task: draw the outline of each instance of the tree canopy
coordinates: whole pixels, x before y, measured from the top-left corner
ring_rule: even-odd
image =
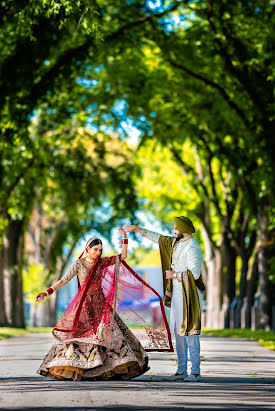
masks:
[[[124,219],[136,221],[135,212],[139,209],[148,209],[165,225],[175,212],[187,211],[201,227],[199,239],[204,245],[207,261],[215,261],[215,267],[207,265],[208,277],[220,284],[215,296],[218,306],[223,300],[229,308],[236,293],[236,258],[241,258],[240,291],[241,302],[247,294],[248,280],[253,277],[248,268],[256,265],[261,294],[262,328],[270,324],[272,262],[271,257],[274,247],[274,198],[272,194],[274,185],[273,161],[274,149],[274,66],[273,62],[274,30],[274,3],[263,0],[254,2],[217,0],[201,1],[76,1],[61,0],[49,2],[45,0],[24,2],[7,0],[1,2],[0,55],[0,123],[2,136],[0,144],[0,223],[2,250],[2,266],[18,273],[8,285],[20,296],[24,246],[19,240],[14,254],[9,251],[14,238],[23,239],[37,209],[46,222],[41,227],[41,243],[54,233],[51,248],[52,273],[65,247],[92,226],[101,234],[109,237],[111,226]],[[130,129],[139,134],[138,151],[128,145]],[[3,267],[0,282],[0,296],[4,294]],[[4,323],[6,314],[1,312],[0,322]]]

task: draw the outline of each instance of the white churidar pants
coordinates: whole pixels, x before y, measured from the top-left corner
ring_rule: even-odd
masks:
[[[187,375],[187,366],[188,348],[189,350],[190,358],[192,363],[191,374],[200,374],[200,341],[198,335],[184,336],[180,336],[179,334],[175,333],[176,344],[176,348],[178,360],[178,364],[177,373]]]
[[[183,318],[182,303],[182,287],[181,283],[176,280],[173,280],[173,292],[171,304],[170,319],[170,327],[171,331],[175,334],[177,357],[178,357],[178,366],[177,373],[182,374],[187,374],[187,368],[188,348],[192,365],[191,372],[193,374],[200,374],[200,342],[199,335],[183,336],[180,335],[180,329],[182,322]],[[200,307],[202,302],[202,295],[197,288],[200,302]]]

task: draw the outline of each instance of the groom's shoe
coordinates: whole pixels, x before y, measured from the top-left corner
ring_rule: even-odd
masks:
[[[187,374],[181,374],[178,373],[165,377],[164,378],[165,381],[183,381],[187,378]]]
[[[202,380],[202,379],[201,375],[199,375],[195,376],[194,374],[190,374],[187,378],[184,379],[185,382],[201,382]]]

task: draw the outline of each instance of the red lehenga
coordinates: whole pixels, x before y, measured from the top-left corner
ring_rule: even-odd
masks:
[[[148,370],[148,357],[145,351],[173,351],[170,331],[167,322],[161,297],[118,256],[98,258],[93,267],[88,271],[78,258],[70,269],[72,276],[77,274],[80,285],[79,290],[54,328],[52,333],[56,340],[37,372],[44,376],[56,379],[90,380],[107,379],[130,379],[142,374]],[[87,271],[83,278],[83,269]]]

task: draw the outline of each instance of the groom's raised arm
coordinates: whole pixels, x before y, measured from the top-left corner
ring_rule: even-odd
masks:
[[[123,227],[124,230],[128,232],[130,232],[132,231],[140,233],[143,237],[148,239],[158,244],[159,240],[159,239],[161,236],[162,235],[151,231],[144,228],[139,227],[136,225],[126,225],[126,223]]]

